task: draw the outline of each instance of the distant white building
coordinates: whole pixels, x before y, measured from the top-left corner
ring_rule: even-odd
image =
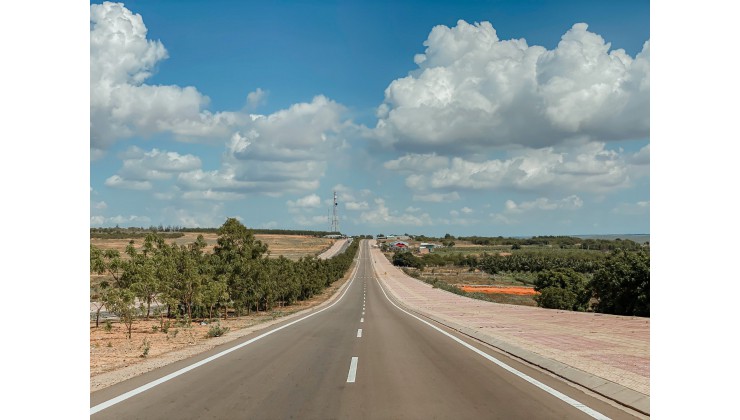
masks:
[[[422,242],[419,246],[419,252],[422,254],[433,252],[433,249],[438,246],[437,245],[430,243],[426,243]]]

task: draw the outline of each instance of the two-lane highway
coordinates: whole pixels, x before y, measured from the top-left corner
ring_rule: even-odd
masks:
[[[146,418],[150,419],[229,418],[281,419],[286,418],[422,418],[426,419],[491,418],[631,418],[627,413],[557,379],[501,355],[496,351],[402,310],[391,301],[374,274],[368,242],[362,241],[351,280],[337,300],[304,316],[289,320],[194,358],[185,360],[91,394],[91,413],[93,418]]]

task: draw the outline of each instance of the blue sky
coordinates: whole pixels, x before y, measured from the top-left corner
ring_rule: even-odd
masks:
[[[90,28],[91,98],[90,226],[219,226],[226,217],[239,217],[247,226],[325,230],[333,190],[339,191],[340,230],[351,235],[382,232],[494,236],[564,234],[648,233],[650,216],[649,75],[649,3],[640,1],[432,2],[236,2],[160,1],[92,4]]]

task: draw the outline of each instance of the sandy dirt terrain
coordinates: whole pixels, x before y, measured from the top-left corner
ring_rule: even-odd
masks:
[[[301,311],[320,305],[334,295],[349,277],[350,269],[343,279],[337,281],[323,292],[309,300],[268,312],[262,312],[236,318],[232,317],[203,325],[198,321],[187,324],[181,324],[172,319],[166,333],[162,329],[163,322],[169,321],[156,318],[148,320],[138,320],[134,323],[131,340],[127,338],[125,325],[113,320],[109,332],[103,320],[97,329],[92,321],[90,326],[90,393],[157,368],[208,350],[218,345],[238,338],[269,326]],[[207,333],[214,324],[230,330],[221,337],[208,338]]]
[[[108,326],[103,318],[96,329],[94,319],[90,325],[90,359],[91,391],[103,388],[131,377],[207,350],[217,345],[250,333],[255,330],[264,328],[293,314],[320,304],[325,301],[345,282],[343,278],[315,298],[288,307],[276,308],[270,312],[262,312],[236,318],[232,317],[202,324],[200,320],[188,324],[156,317],[146,320],[137,320],[133,326],[131,339],[127,338],[126,327],[113,319]],[[260,235],[254,237],[268,245],[271,259],[281,256],[294,260],[307,256],[316,256],[329,249],[337,240],[295,235]],[[102,249],[117,249],[125,259],[124,251],[131,239],[101,239],[91,238],[91,244]],[[199,233],[185,233],[183,237],[165,240],[181,245],[194,242]],[[206,333],[215,325],[230,329],[224,336],[208,338]],[[211,252],[216,243],[218,234],[207,232],[204,236]],[[101,275],[91,275],[91,282],[99,281],[109,276]],[[143,238],[133,240],[137,249],[142,248]],[[91,304],[91,313],[98,307]]]

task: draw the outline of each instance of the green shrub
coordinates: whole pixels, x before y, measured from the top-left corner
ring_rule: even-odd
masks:
[[[393,265],[403,267],[411,267],[421,269],[424,267],[424,262],[414,256],[409,252],[405,252],[401,251],[394,254],[392,261]]]
[[[207,338],[219,337],[225,334],[229,331],[229,327],[223,328],[222,329],[221,324],[218,324],[214,325],[210,325],[212,326],[208,329],[208,333],[206,335]]]
[[[588,309],[588,304],[591,298],[591,292],[588,287],[588,283],[583,275],[570,268],[557,268],[559,269],[546,270],[538,273],[534,285],[535,290],[542,293],[534,299],[540,307],[578,311],[584,311]]]
[[[546,287],[540,291],[541,293],[534,298],[539,307],[554,309],[571,310],[576,304],[577,299],[575,294],[569,290],[557,287]]]
[[[224,334],[229,331],[228,327],[224,328],[219,325],[221,324],[214,324],[216,325],[211,325],[206,335],[207,338],[210,338],[222,336]]]
[[[139,357],[143,358],[147,357],[148,354],[151,346],[151,344],[149,340],[145,338],[143,341],[142,346],[139,347],[143,349],[143,352]]]

